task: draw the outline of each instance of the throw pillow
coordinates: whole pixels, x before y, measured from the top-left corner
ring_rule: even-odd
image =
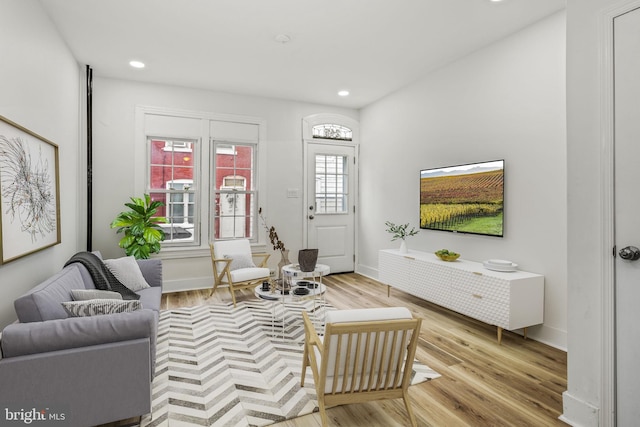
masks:
[[[132,291],[136,291],[151,287],[144,278],[134,256],[129,256],[116,259],[112,259],[104,260],[105,265],[122,284]]]
[[[72,289],[71,294],[74,301],[84,301],[94,299],[114,299],[123,300],[122,296],[119,292],[93,289]]]
[[[232,259],[229,269],[231,271],[239,269],[248,268],[255,268],[256,266],[253,261],[252,257],[250,255],[242,254],[231,254],[223,256],[225,257],[223,258]]]
[[[100,299],[95,299],[91,300],[81,301],[62,302],[63,307],[71,317],[82,317],[98,315],[137,311],[142,308],[140,301],[134,300]]]

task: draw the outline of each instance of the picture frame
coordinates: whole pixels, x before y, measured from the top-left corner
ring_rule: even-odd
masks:
[[[59,164],[58,145],[0,115],[0,265],[61,243],[60,217]]]

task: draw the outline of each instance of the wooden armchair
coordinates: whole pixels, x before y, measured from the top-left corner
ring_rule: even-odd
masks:
[[[236,304],[235,291],[244,289],[253,288],[266,280],[270,279],[270,270],[265,266],[270,255],[265,253],[252,253],[249,241],[245,239],[238,240],[217,241],[210,244],[210,250],[211,254],[214,278],[214,284],[210,295],[212,295],[220,285],[224,285],[228,286],[235,308]],[[259,264],[255,264],[253,258],[260,259]]]
[[[325,333],[323,338],[319,337],[307,313],[303,312],[305,340],[301,381],[303,387],[307,365],[311,367],[316,388],[322,425],[327,426],[326,408],[342,404],[360,403],[374,400],[403,398],[412,427],[417,425],[410,403],[408,390],[411,380],[413,363],[421,325],[421,319],[414,319],[408,309],[401,307],[384,308],[329,311],[326,315]]]

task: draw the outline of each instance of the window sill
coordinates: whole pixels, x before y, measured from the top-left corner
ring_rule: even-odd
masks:
[[[168,247],[162,249],[159,254],[152,255],[153,258],[159,258],[164,260],[193,258],[210,257],[211,255],[208,247],[184,247],[180,248],[176,247]],[[267,253],[267,246],[263,243],[254,243],[256,244],[251,244],[252,252],[255,253]]]

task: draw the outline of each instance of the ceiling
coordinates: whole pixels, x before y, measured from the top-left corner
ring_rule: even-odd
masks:
[[[566,0],[506,0],[499,2],[484,0],[40,0],[77,60],[92,67],[95,76],[150,82],[355,108],[361,108],[410,83],[429,72],[466,55],[564,8]],[[146,63],[145,69],[134,69],[127,64],[132,58]],[[292,39],[287,43],[277,42],[275,37],[284,34]],[[338,97],[337,92],[344,89],[350,91],[349,97]]]

